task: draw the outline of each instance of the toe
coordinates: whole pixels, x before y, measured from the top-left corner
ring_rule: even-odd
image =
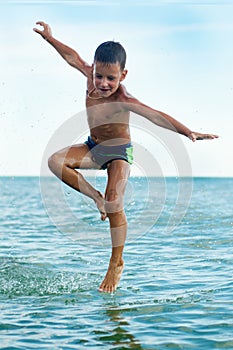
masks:
[[[104,221],[105,221],[105,220],[107,216],[105,212],[102,211],[100,212],[101,216],[101,220]]]
[[[99,287],[98,291],[99,290],[101,292],[105,291],[104,290],[103,282]]]

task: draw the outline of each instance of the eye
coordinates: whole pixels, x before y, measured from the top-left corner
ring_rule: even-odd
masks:
[[[108,76],[108,80],[112,81],[115,80],[115,77],[111,76]]]
[[[102,75],[98,74],[95,74],[95,77],[98,79],[102,79]]]

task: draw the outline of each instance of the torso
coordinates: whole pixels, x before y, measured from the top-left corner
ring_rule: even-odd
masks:
[[[90,128],[91,138],[98,144],[103,142],[107,145],[111,146],[112,145],[125,144],[130,142],[129,117],[129,112],[123,108],[123,102],[125,102],[126,94],[125,89],[120,85],[118,89],[114,94],[107,98],[94,99],[87,96],[93,91],[94,87],[91,79],[88,79],[88,88],[86,98],[86,105],[89,128]]]

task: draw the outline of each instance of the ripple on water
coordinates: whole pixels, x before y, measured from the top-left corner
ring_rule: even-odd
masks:
[[[19,261],[15,259],[4,259],[0,266],[0,294],[8,298],[12,298],[22,296],[34,296],[59,295],[77,293],[93,288],[93,283],[97,283],[96,278],[96,274],[86,275],[82,273],[71,271],[60,271],[51,265],[40,263],[30,263]]]

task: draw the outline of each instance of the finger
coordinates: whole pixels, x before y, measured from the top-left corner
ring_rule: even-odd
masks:
[[[39,34],[42,34],[42,31],[36,28],[33,28],[33,32],[34,31]]]
[[[212,139],[216,138],[216,136],[212,134],[208,135],[207,136],[208,139]]]
[[[213,139],[218,138],[218,136],[213,134],[209,134],[205,135],[205,138],[208,139]]]
[[[45,26],[47,24],[45,22],[41,21],[37,21],[36,24],[38,25]]]

